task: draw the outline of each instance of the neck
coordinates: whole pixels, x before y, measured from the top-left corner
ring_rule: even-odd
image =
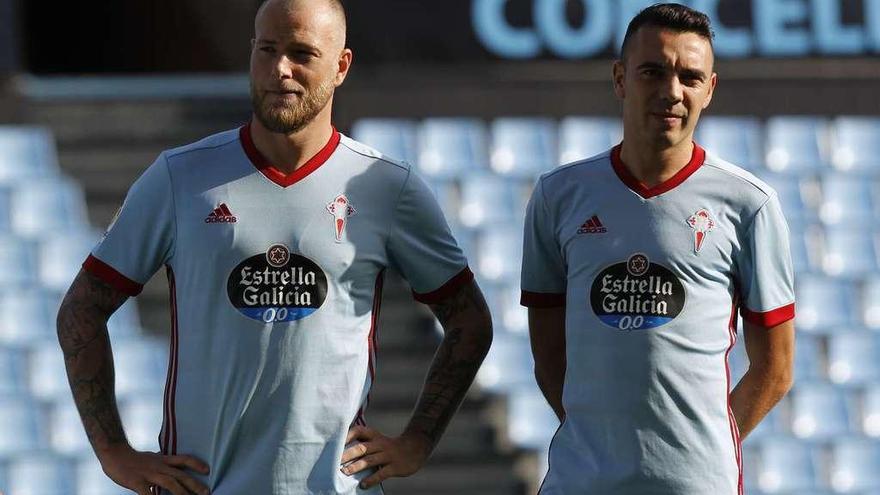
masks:
[[[673,146],[660,148],[631,139],[625,137],[622,145],[620,158],[632,176],[648,187],[652,187],[662,183],[671,178],[689,163],[693,153],[694,145],[692,139],[686,139]]]
[[[285,174],[289,174],[301,167],[324,147],[330,139],[332,132],[330,105],[328,104],[322,112],[302,129],[290,134],[277,133],[269,130],[255,117],[251,118],[250,126],[251,136],[255,147],[276,169]]]

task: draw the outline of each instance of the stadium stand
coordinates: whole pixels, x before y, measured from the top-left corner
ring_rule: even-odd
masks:
[[[744,165],[777,189],[789,219],[797,279],[799,337],[794,390],[744,443],[747,491],[758,494],[876,493],[880,488],[880,369],[877,364],[880,281],[874,208],[880,198],[880,165],[871,151],[880,141],[880,119],[861,117],[774,117],[764,121],[753,118],[705,117],[697,139],[724,158]],[[546,448],[558,423],[533,382],[524,308],[517,306],[521,222],[526,198],[537,175],[557,164],[598,153],[620,139],[619,121],[573,115],[561,120],[506,118],[489,121],[468,118],[364,119],[352,126],[352,137],[415,162],[432,184],[477,273],[495,315],[496,341],[478,378],[479,388],[456,419],[434,460],[438,465],[413,481],[389,482],[402,493],[452,493],[450,473],[479,457],[494,459],[479,469],[486,483],[480,493],[514,493],[539,481],[546,466]],[[53,136],[41,127],[2,127],[0,131],[0,200],[9,206],[0,217],[0,275],[5,283],[0,300],[0,477],[11,493],[54,493],[111,494],[122,493],[102,475],[88,447],[68,392],[62,361],[54,341],[53,318],[61,294],[98,234],[88,224],[82,188],[59,172]],[[161,391],[165,370],[165,344],[143,331],[138,308],[132,300],[112,319],[112,334],[120,365],[117,371],[121,410],[132,440],[145,448],[153,448],[161,419]],[[400,355],[383,363],[373,405],[393,412],[376,415],[376,426],[393,430],[403,423],[421,378],[417,372],[432,349],[433,330],[424,314],[417,317],[390,304],[382,316],[389,331],[382,337],[383,353]],[[497,480],[509,478],[511,455],[530,468],[523,480],[498,488]],[[741,339],[731,357],[733,376],[741,376],[748,365]],[[483,419],[489,403],[502,403],[493,431]],[[406,299],[405,287],[398,279],[388,297]],[[52,229],[35,229],[47,210],[52,212]],[[113,209],[106,206],[97,216],[105,223]],[[76,165],[77,150],[67,153]]]

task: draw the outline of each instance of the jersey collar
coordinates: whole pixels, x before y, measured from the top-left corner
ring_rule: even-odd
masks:
[[[260,152],[253,143],[250,131],[250,122],[240,128],[239,135],[245,153],[254,167],[268,179],[281,187],[288,187],[303,179],[316,170],[327,161],[336,149],[340,141],[340,135],[334,126],[330,139],[326,145],[315,155],[299,168],[289,174],[284,173],[272,165]]]
[[[695,143],[690,161],[674,175],[665,181],[652,187],[648,187],[633,176],[620,158],[622,143],[616,146],[612,149],[611,156],[612,167],[619,178],[629,189],[646,199],[668,192],[682,183],[702,166],[705,160],[705,150]]]

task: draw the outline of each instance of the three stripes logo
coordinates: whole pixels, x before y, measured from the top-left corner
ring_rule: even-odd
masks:
[[[212,211],[205,220],[205,223],[236,223],[237,219],[231,212],[225,203],[222,203]]]
[[[596,214],[589,219],[578,229],[577,234],[595,234],[606,233],[607,229],[601,222]]]

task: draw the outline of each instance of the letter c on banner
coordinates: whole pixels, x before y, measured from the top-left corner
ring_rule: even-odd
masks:
[[[597,54],[607,47],[611,36],[612,20],[611,6],[609,0],[579,0],[585,10],[585,17],[583,25],[580,29],[576,29],[569,25],[566,13],[566,0],[546,0],[534,2],[534,13],[537,27],[547,46],[555,54],[564,58],[582,58]]]
[[[473,0],[472,7],[472,16],[475,33],[484,46],[493,53],[503,58],[520,59],[534,58],[540,54],[542,49],[540,40],[534,30],[523,28],[516,28],[510,25],[505,16],[505,6],[508,0]]]

